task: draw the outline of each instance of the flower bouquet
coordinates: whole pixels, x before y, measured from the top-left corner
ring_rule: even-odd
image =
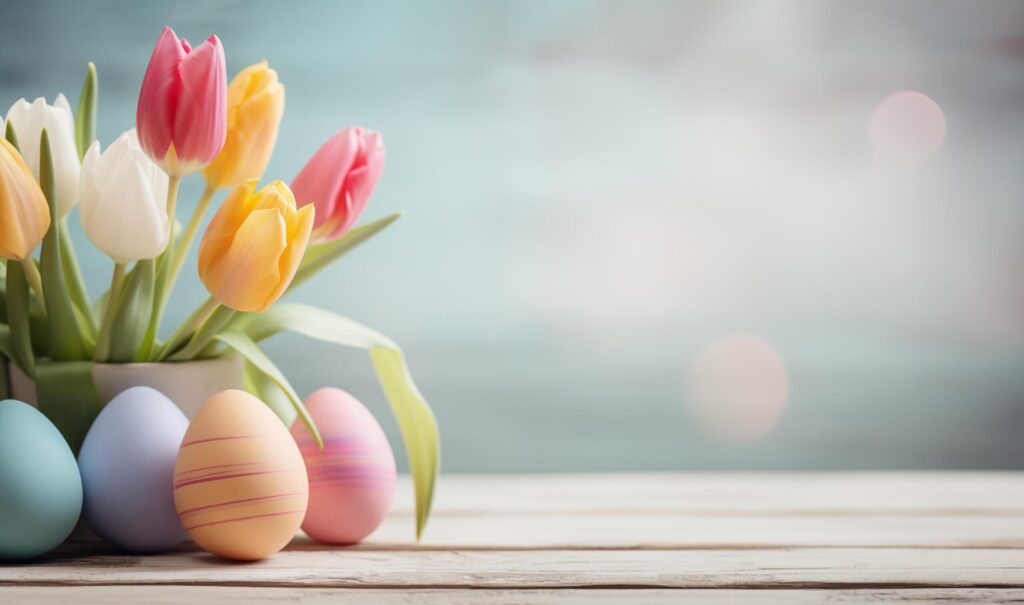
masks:
[[[135,126],[105,148],[95,139],[99,79],[91,63],[75,111],[62,94],[53,103],[17,101],[6,116],[5,140],[0,140],[0,258],[0,354],[18,369],[11,372],[34,382],[39,410],[53,423],[76,456],[104,405],[95,385],[97,365],[150,363],[168,368],[184,362],[236,357],[244,362],[244,388],[268,406],[289,427],[297,416],[311,445],[324,446],[319,427],[287,379],[261,349],[259,342],[285,330],[368,352],[401,430],[415,487],[418,537],[429,513],[438,464],[439,437],[434,416],[411,379],[401,351],[390,339],[352,320],[312,306],[278,302],[280,298],[399,219],[399,213],[356,227],[383,168],[386,153],[379,133],[353,126],[329,137],[289,186],[280,180],[258,185],[274,147],[286,95],[275,71],[263,62],[244,68],[228,84],[223,46],[215,35],[194,48],[166,27],[157,43],[142,81]],[[210,294],[167,338],[160,338],[161,321],[188,251],[219,191],[228,191],[199,242],[198,275]],[[106,291],[84,282],[66,224],[76,204],[88,239],[113,260],[112,278]],[[206,189],[183,228],[175,219],[180,179],[194,173],[201,173]],[[9,396],[8,373],[0,371],[0,395]]]

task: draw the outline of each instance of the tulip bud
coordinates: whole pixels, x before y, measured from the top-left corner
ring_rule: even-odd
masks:
[[[146,156],[140,145],[134,128],[123,134],[101,154],[98,142],[93,142],[83,159],[80,189],[80,219],[86,234],[95,245],[118,263],[157,257],[166,247],[169,237],[169,222],[165,207],[169,177]]]
[[[6,140],[0,138],[0,257],[19,261],[28,258],[45,235],[50,225],[50,215],[47,202],[37,181],[17,150]]]
[[[74,118],[67,99],[60,93],[51,106],[42,98],[37,98],[30,104],[23,98],[15,102],[8,111],[6,119],[13,126],[24,159],[38,182],[40,162],[40,144],[42,129],[47,129],[53,161],[57,213],[62,217],[67,215],[77,202],[78,186],[80,167],[75,137]]]
[[[285,291],[295,274],[309,241],[314,219],[314,209],[311,205],[297,210],[294,195],[282,181],[275,181],[255,192],[256,182],[253,178],[232,191],[212,219],[201,242],[199,253],[199,275],[205,286],[220,303],[239,311],[260,312],[270,307]]]
[[[348,127],[329,138],[310,160],[293,182],[292,189],[300,205],[316,204],[316,218],[315,227],[318,237],[331,239],[341,236],[353,226],[365,208],[383,169],[385,160],[385,149],[379,133],[358,127]]]
[[[139,97],[136,120],[139,140],[143,150],[169,175],[178,177],[201,169],[216,157],[224,145],[226,133],[226,72],[224,52],[219,39],[213,35],[193,50],[185,39],[178,39],[172,28],[165,27],[155,47],[144,77]]]
[[[227,90],[227,137],[223,148],[215,160],[204,169],[203,174],[210,189],[232,188],[249,179],[261,177],[270,157],[277,138],[279,125],[284,111],[285,89],[278,79],[276,71],[269,68],[265,60],[244,69],[233,78]]]

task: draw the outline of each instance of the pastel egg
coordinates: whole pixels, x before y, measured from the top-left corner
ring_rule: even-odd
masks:
[[[0,560],[23,560],[43,555],[62,543],[75,527],[80,515],[82,504],[82,483],[75,459],[64,438],[53,424],[34,407],[16,400],[0,400]]]
[[[238,390],[226,390],[209,399],[197,412],[181,444],[174,470],[174,503],[181,522],[187,532],[200,547],[222,557],[240,560],[258,560],[273,554],[287,545],[301,525],[308,504],[308,482],[301,454],[285,425],[263,402],[248,393]]]
[[[353,396],[337,388],[321,388],[308,397],[305,405],[323,438],[324,446],[321,450],[301,420],[297,419],[291,429],[302,454],[309,478],[310,500],[302,529],[315,540],[336,544],[350,544],[359,542],[377,528],[388,512],[394,495],[396,476],[395,459],[385,434],[370,411]]]
[[[173,402],[157,390],[142,385],[124,390],[104,407],[91,426],[80,450],[78,463],[82,476],[84,491],[84,514],[91,528],[104,540],[122,549],[138,552],[157,552],[171,548],[187,538],[175,511],[173,495],[173,474],[178,451],[189,424],[187,418]]]

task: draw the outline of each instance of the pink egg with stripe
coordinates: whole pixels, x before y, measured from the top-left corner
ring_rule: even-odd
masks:
[[[215,395],[202,406],[193,419],[182,441],[174,469],[174,500],[179,519],[187,532],[200,547],[222,557],[240,560],[258,560],[275,553],[288,544],[298,530],[305,515],[308,501],[308,482],[302,456],[286,426],[262,401],[244,391],[228,390]]]
[[[311,537],[322,542],[336,544],[351,544],[359,542],[375,530],[385,517],[393,500],[396,478],[395,460],[385,433],[369,410],[353,396],[337,388],[321,388],[307,398],[305,404],[324,441],[324,447],[320,449],[300,419],[296,419],[292,427],[292,433],[304,459],[309,480],[309,503],[302,529]]]

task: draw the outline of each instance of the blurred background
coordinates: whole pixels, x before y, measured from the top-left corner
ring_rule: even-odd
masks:
[[[152,47],[165,23],[195,44],[214,32],[224,41],[230,74],[267,58],[287,87],[287,110],[267,178],[290,180],[327,136],[351,123],[382,131],[389,161],[363,222],[403,208],[406,218],[293,295],[372,325],[405,346],[413,373],[439,418],[445,472],[700,469],[1024,468],[1024,4],[1013,2],[604,2],[583,0],[476,2],[5,2],[0,43],[0,110],[17,100],[65,92],[75,105],[88,60],[96,61],[100,77],[99,139],[105,144],[133,125],[137,94]],[[376,412],[401,457],[398,434],[365,354],[285,335],[270,342],[268,351],[303,395],[324,384],[348,389]],[[71,217],[88,282],[108,284],[112,264],[89,244]],[[177,290],[167,319],[175,326],[206,296],[193,271]],[[202,189],[201,177],[185,180],[178,212],[186,218]]]

